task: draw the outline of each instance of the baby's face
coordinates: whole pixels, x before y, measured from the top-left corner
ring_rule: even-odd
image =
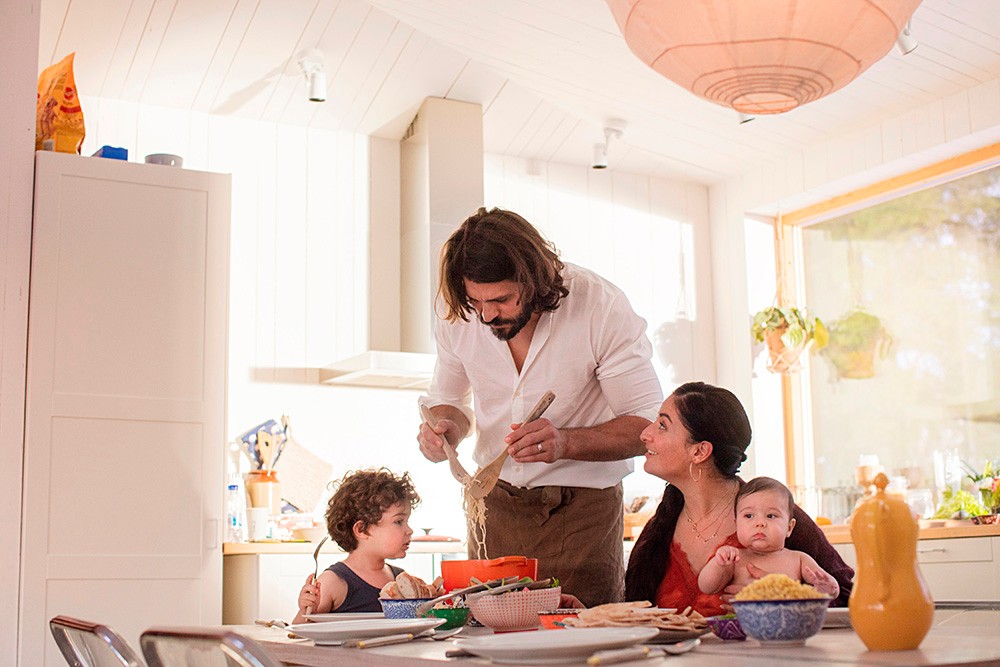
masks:
[[[784,548],[784,541],[790,534],[794,525],[789,514],[787,495],[773,490],[763,490],[739,498],[736,517],[737,536],[742,546],[756,552],[774,552]]]

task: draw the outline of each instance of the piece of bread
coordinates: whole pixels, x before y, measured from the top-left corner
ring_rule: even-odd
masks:
[[[404,599],[410,599],[424,597],[425,589],[426,584],[420,578],[412,576],[405,572],[401,572],[396,578],[396,582],[399,592]]]
[[[404,596],[400,594],[396,581],[389,581],[380,591],[379,597],[383,599],[398,599]]]

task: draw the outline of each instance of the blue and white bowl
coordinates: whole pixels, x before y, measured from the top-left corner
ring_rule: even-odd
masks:
[[[733,600],[732,604],[740,625],[747,636],[766,644],[803,645],[806,639],[816,634],[822,627],[831,598],[824,597],[809,599],[760,600]]]
[[[386,619],[409,619],[416,618],[416,607],[435,598],[390,599],[382,598],[380,601]]]

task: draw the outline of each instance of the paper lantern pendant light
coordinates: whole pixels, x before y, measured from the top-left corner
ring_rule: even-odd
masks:
[[[757,115],[783,113],[840,89],[888,53],[921,0],[606,0],[630,49],[645,63],[664,76],[701,97],[746,114]]]

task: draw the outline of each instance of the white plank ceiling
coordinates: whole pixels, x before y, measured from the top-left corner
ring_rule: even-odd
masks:
[[[921,46],[905,57],[894,50],[852,84],[824,99],[783,115],[762,117],[741,125],[735,112],[701,100],[653,72],[632,56],[603,0],[42,0],[40,63],[43,67],[76,50],[76,80],[81,94],[299,125],[400,138],[424,97],[435,96],[480,103],[484,110],[484,136],[487,152],[575,164],[590,164],[593,144],[603,139],[602,127],[610,118],[626,121],[625,136],[611,146],[609,161],[612,168],[702,183],[714,183],[797,148],[830,141],[899,114],[1000,77],[1000,0],[925,0],[913,16],[912,33]],[[326,103],[309,103],[298,61],[310,47],[322,50],[330,86]]]

